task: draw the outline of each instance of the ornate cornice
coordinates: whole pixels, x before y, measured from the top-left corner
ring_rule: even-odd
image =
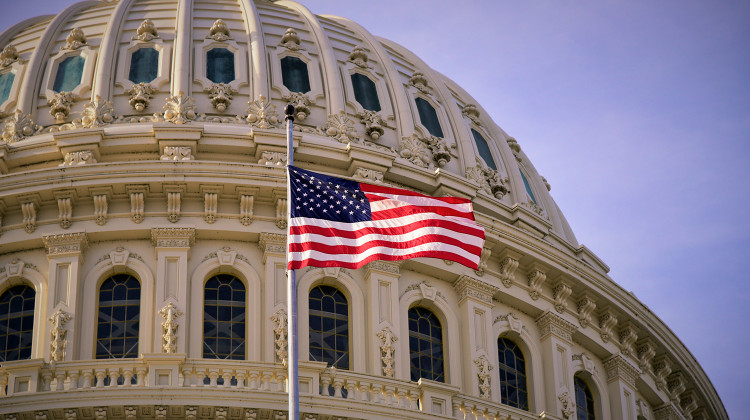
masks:
[[[260,233],[259,246],[264,254],[272,253],[277,254],[285,254],[286,252],[287,237],[285,234],[281,234],[262,232],[264,233]]]
[[[536,322],[539,329],[542,340],[551,334],[567,341],[572,342],[572,335],[577,329],[576,325],[553,313],[554,312],[547,311],[537,318]]]
[[[635,381],[641,374],[640,370],[626,359],[617,353],[604,361],[604,366],[607,373],[607,377],[609,382],[619,379],[621,379],[631,386],[635,388]]]
[[[382,261],[374,261],[367,264],[367,271],[377,271],[384,272],[390,274],[399,275],[400,271],[398,263]]]
[[[672,403],[668,403],[664,405],[653,410],[655,420],[682,420],[683,418],[676,407]]]
[[[88,245],[87,233],[83,232],[78,232],[74,233],[70,233],[47,235],[42,237],[42,238],[47,249],[47,254],[50,256],[56,256],[70,254],[80,254]]]
[[[456,280],[453,285],[459,297],[459,301],[463,301],[467,297],[473,298],[487,304],[492,305],[492,296],[499,291],[499,288],[469,276],[463,275]]]
[[[195,242],[195,228],[189,227],[178,228],[166,227],[156,227],[151,229],[152,244],[156,247],[173,248],[188,248]]]

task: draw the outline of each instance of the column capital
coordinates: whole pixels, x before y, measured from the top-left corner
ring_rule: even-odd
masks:
[[[472,298],[486,304],[492,306],[492,296],[499,291],[499,288],[490,284],[467,275],[462,275],[452,284],[459,297],[459,301],[463,302],[465,298]]]
[[[152,244],[158,248],[189,248],[195,241],[195,227],[153,227],[151,231]]]
[[[540,331],[540,335],[542,339],[546,338],[550,334],[572,343],[572,334],[577,330],[577,326],[552,312],[547,311],[540,316],[535,320]]]
[[[264,264],[269,254],[274,254],[282,256],[286,255],[287,245],[287,235],[285,234],[262,232],[259,238],[259,246],[263,254],[263,258]]]
[[[80,255],[83,250],[88,246],[88,240],[86,232],[76,232],[74,233],[69,233],[46,235],[42,237],[44,243],[47,250],[48,257],[61,256]]]
[[[683,418],[679,411],[673,404],[668,402],[664,405],[653,410],[655,420],[682,420]]]
[[[607,375],[608,382],[614,381],[620,379],[635,389],[635,381],[641,374],[640,370],[620,354],[615,354],[604,361],[604,365]]]
[[[399,276],[400,272],[400,267],[399,263],[395,262],[383,261],[373,261],[368,263],[366,267],[367,272],[378,271],[378,272],[385,273],[396,276]]]

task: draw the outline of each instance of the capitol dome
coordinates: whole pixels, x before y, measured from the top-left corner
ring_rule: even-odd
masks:
[[[578,241],[549,192],[550,186],[524,154],[521,142],[506,134],[467,92],[399,44],[374,36],[355,22],[340,17],[314,15],[301,2],[254,0],[90,0],[74,4],[57,15],[28,19],[0,33],[0,415],[7,419],[172,419],[285,419],[287,406],[286,382],[286,140],[282,110],[287,103],[295,105],[294,162],[299,167],[339,177],[409,189],[431,195],[469,198],[487,237],[478,271],[435,258],[371,263],[361,270],[309,267],[299,271],[300,381],[302,419],[317,419],[726,419],[727,413],[705,372],[672,331],[639,301],[609,278],[607,265]]]

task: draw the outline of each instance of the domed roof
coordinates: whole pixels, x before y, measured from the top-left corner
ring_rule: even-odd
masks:
[[[157,124],[168,123],[193,127],[248,127],[254,130],[281,130],[281,110],[289,101],[297,106],[296,128],[312,142],[350,144],[377,156],[366,157],[358,168],[384,173],[385,182],[431,193],[474,197],[476,209],[491,219],[500,219],[572,250],[577,250],[577,240],[549,193],[549,184],[540,176],[515,139],[506,134],[465,90],[434,70],[404,47],[377,37],[345,18],[313,15],[304,5],[293,1],[221,2],[199,0],[155,7],[148,2],[123,0],[116,2],[84,1],[69,7],[56,16],[31,19],[9,28],[0,37],[0,87],[0,112],[5,121],[2,137],[12,148],[46,133],[101,127],[113,129],[123,123]],[[355,176],[351,153],[343,160],[302,151],[295,160],[319,167],[345,167]],[[606,267],[588,252],[589,258],[606,271]],[[41,165],[45,162],[23,162]]]

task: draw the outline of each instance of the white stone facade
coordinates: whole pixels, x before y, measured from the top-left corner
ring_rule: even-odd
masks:
[[[36,291],[31,359],[0,363],[0,419],[151,418],[286,419],[285,333],[285,138],[281,110],[288,101],[298,106],[294,143],[296,165],[337,176],[404,187],[428,194],[469,197],[488,236],[478,272],[441,260],[416,259],[399,263],[375,262],[360,270],[310,268],[299,271],[300,408],[304,419],[575,419],[574,376],[582,377],[592,392],[597,420],[727,419],[723,405],[705,373],[682,343],[649,309],[607,277],[608,267],[578,241],[548,192],[549,186],[525,156],[518,142],[500,129],[468,94],[401,46],[382,40],[344,18],[314,16],[301,3],[242,0],[121,0],[79,3],[54,16],[29,21],[0,33],[0,48],[14,46],[0,57],[0,73],[15,72],[9,96],[0,106],[3,128],[0,143],[0,295],[15,285],[27,284]],[[246,286],[246,360],[202,359],[204,283],[214,274],[232,274]],[[95,359],[99,285],[119,272],[137,277],[141,287],[137,359]],[[348,300],[350,369],[331,369],[308,358],[308,292],[319,284],[335,286]],[[445,382],[410,380],[408,309],[415,305],[431,310],[442,323]],[[515,342],[524,354],[527,375],[528,411],[501,404],[497,343],[499,336]],[[206,77],[206,51],[221,47],[235,54],[235,80],[219,87]],[[160,53],[156,76],[147,84],[132,83],[128,72],[134,50],[152,48]],[[290,92],[283,82],[280,59],[294,56],[308,65],[310,92]],[[53,91],[59,64],[73,56],[85,57],[80,83],[70,92]],[[368,113],[356,100],[350,76],[356,71],[375,83],[382,110]],[[419,97],[433,106],[445,137],[432,137],[414,105]],[[490,169],[477,148],[472,129],[486,138],[497,170]]]

